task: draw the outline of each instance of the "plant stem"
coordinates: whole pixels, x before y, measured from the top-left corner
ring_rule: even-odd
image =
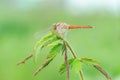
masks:
[[[104,75],[107,79],[108,80],[112,80],[110,76],[98,65],[94,65],[94,67]]]
[[[74,51],[73,51],[71,47],[66,40],[66,43],[72,54],[75,59],[77,58],[77,56]],[[81,77],[82,80],[84,80],[84,78],[82,70],[80,70],[79,73]]]
[[[82,70],[80,70],[79,73],[80,75],[82,80],[84,80],[84,78]]]
[[[66,44],[70,50],[74,58],[77,58],[77,56],[71,47],[68,42],[64,40]]]
[[[16,64],[17,66],[24,63],[29,59],[32,57],[33,57],[34,52],[31,53],[31,54],[26,57],[21,61]]]
[[[35,76],[44,68],[54,59],[46,59],[46,61],[37,69],[33,75],[34,76]]]
[[[69,66],[67,53],[67,47],[65,50],[65,54],[64,52],[65,56],[65,60],[66,66],[67,76],[68,80],[70,80],[70,79]]]
[[[73,50],[72,48],[67,41],[62,38],[61,38],[66,44],[67,46],[70,50],[72,54],[75,59],[77,58],[77,56]],[[82,80],[84,80],[84,78],[82,70],[80,71],[79,72],[80,76]]]
[[[111,77],[106,73],[108,72],[106,72],[98,65],[93,65],[94,67],[95,68],[103,74],[107,79],[108,80],[112,80]],[[66,44],[71,52],[74,58],[77,58],[77,56],[73,50],[72,48],[67,41],[62,38],[61,38]],[[83,74],[82,71],[83,70],[79,71],[80,75],[82,80],[84,80]]]
[[[63,42],[63,49],[62,54],[64,54],[64,56],[66,67],[67,79],[70,80],[70,75],[69,68],[68,57],[67,53],[68,55],[67,48],[67,47],[64,41]]]

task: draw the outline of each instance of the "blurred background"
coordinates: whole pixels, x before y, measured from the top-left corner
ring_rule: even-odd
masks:
[[[82,25],[89,25],[93,26],[93,29],[81,29],[73,30],[69,31],[67,38],[67,39],[74,49],[79,57],[87,57],[95,59],[99,61],[101,65],[109,74],[113,79],[114,80],[120,80],[120,25],[120,1],[118,0],[0,0],[0,80],[66,80],[66,72],[62,75],[58,74],[59,66],[63,63],[64,59],[63,57],[60,53],[55,59],[52,63],[48,64],[50,65],[44,69],[35,77],[31,76],[37,68],[41,65],[44,60],[47,53],[47,49],[43,50],[39,56],[38,64],[34,64],[33,59],[31,59],[25,63],[26,64],[20,66],[16,66],[16,63],[21,60],[26,56],[31,53],[32,50],[35,42],[36,41],[43,35],[47,33],[47,28],[51,28],[49,27],[54,23],[61,22],[65,22],[69,24]],[[85,76],[85,80],[106,80],[102,74],[101,74],[91,66],[88,65],[83,67],[83,71]],[[79,75],[74,72],[71,72],[71,80],[80,80]]]

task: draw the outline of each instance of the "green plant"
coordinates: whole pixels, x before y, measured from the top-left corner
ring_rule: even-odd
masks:
[[[92,66],[103,74],[107,79],[107,80],[111,80],[110,76],[100,67],[99,62],[93,59],[84,57],[80,58],[78,58],[76,54],[66,39],[64,38],[66,31],[67,30],[71,27],[72,28],[87,28],[82,26],[83,27],[79,26],[73,26],[73,25],[71,26],[64,23],[57,23],[59,24],[54,24],[53,26],[53,30],[49,33],[43,37],[37,42],[36,43],[32,52],[32,54],[31,54],[18,63],[17,65],[19,65],[23,63],[26,63],[24,62],[34,56],[35,62],[38,54],[36,51],[39,50],[41,50],[46,47],[50,47],[51,48],[50,51],[42,65],[37,69],[33,75],[34,76],[35,76],[44,68],[55,58],[58,53],[62,53],[64,56],[65,61],[61,66],[59,70],[59,71],[61,74],[65,72],[66,70],[67,75],[67,79],[70,80],[70,74],[69,69],[73,69],[74,71],[79,73],[81,77],[81,80],[84,80],[84,76],[82,70],[82,65],[87,63],[92,65]],[[73,56],[73,58],[69,58],[69,60],[67,55],[68,53],[68,49]],[[88,29],[89,28],[91,27],[89,27],[87,26]]]

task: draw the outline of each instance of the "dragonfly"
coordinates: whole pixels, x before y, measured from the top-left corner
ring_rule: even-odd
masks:
[[[62,22],[57,22],[59,23],[55,23],[51,25],[52,26],[42,31],[39,31],[34,34],[35,40],[35,41],[40,39],[43,35],[52,31],[57,33],[58,34],[62,37],[65,38],[66,37],[69,30],[77,29],[86,28],[92,28],[92,26],[87,25],[87,26],[73,25]]]
[[[89,26],[81,26],[75,25],[71,25],[61,22],[59,23],[53,24],[52,26],[52,30],[57,33],[60,34],[61,38],[62,37],[66,36],[64,35],[69,31],[67,30],[74,29],[87,28],[92,28],[92,26],[87,25]]]

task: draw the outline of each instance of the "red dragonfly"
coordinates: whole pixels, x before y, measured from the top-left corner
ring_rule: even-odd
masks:
[[[81,26],[73,25],[69,25],[65,23],[61,22],[61,23],[54,24],[52,25],[53,31],[55,31],[62,36],[64,36],[69,29],[73,29],[84,28],[92,28],[92,26]]]
[[[52,31],[51,29],[50,31],[51,27],[42,32],[39,33],[38,31],[35,35],[38,40],[41,36],[41,34],[48,32],[54,31],[58,33],[60,36],[64,37],[69,30],[71,29],[75,29],[88,28],[92,28],[92,26],[87,25],[89,26],[83,26],[75,25],[71,25],[61,22],[57,23],[56,23],[52,25]]]

